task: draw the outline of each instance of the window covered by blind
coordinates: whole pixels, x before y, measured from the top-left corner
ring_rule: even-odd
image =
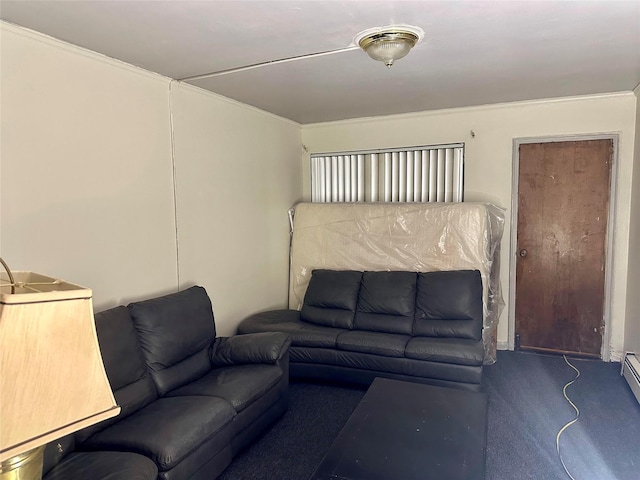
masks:
[[[463,195],[464,144],[415,147],[381,150],[311,155],[311,184],[312,202],[462,202]]]

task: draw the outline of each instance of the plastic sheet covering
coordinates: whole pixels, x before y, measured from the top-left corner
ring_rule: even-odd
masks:
[[[504,226],[504,211],[495,205],[479,203],[332,203],[302,203],[295,207],[292,238],[289,295],[289,308],[301,309],[312,270],[317,269],[376,271],[430,271],[476,269],[481,272],[483,287],[485,365],[496,362],[496,338],[497,324],[504,305],[499,278],[499,248]]]

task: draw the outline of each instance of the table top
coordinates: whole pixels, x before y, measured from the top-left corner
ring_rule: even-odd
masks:
[[[376,378],[310,480],[340,479],[345,480],[436,480],[480,480],[484,479],[486,451],[487,395],[482,393],[380,378]]]

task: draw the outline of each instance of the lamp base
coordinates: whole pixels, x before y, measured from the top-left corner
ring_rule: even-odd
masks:
[[[0,480],[39,480],[42,478],[44,446],[41,446],[8,459],[0,463]]]

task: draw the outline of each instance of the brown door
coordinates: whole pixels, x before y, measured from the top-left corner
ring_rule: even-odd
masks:
[[[523,349],[600,356],[604,326],[605,251],[609,205],[611,163],[613,148],[612,139],[525,144],[519,146],[518,211],[515,325],[516,348]]]

